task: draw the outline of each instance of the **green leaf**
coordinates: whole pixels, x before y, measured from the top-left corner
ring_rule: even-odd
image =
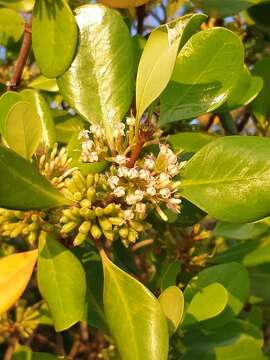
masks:
[[[65,114],[56,116],[55,115],[54,119],[56,127],[56,132],[57,142],[64,143],[69,143],[75,132],[77,134],[84,128],[85,124],[84,120],[78,115],[73,116],[67,113],[63,112]]]
[[[30,159],[36,150],[40,142],[42,133],[42,127],[40,119],[33,104],[25,101],[19,101],[11,107],[8,113],[4,122],[3,129],[3,135],[5,140],[9,147],[25,158]]]
[[[185,152],[189,152],[194,153],[201,149],[201,148],[217,138],[217,136],[203,133],[195,132],[180,132],[182,133],[177,133],[168,137],[168,141],[171,146],[175,152],[179,151],[180,150],[184,150]]]
[[[103,272],[101,259],[97,251],[94,246],[88,244],[84,246],[76,247],[74,250],[75,255],[79,258],[83,266],[85,271],[87,284],[86,307],[86,315],[85,319],[90,326],[93,326],[106,332],[108,332],[108,328],[106,322],[103,305]]]
[[[41,94],[34,90],[26,89],[21,92],[21,94],[25,100],[29,101],[30,103],[34,105],[37,113],[41,122],[42,128],[42,144],[46,147],[51,148],[55,145],[56,141],[56,134],[54,122],[49,106],[44,98]]]
[[[265,31],[269,32],[270,30],[270,25],[266,15],[267,14],[270,12],[270,6],[269,2],[262,2],[257,5],[250,7],[247,11],[249,17],[255,22],[255,26]]]
[[[270,142],[268,138],[255,137],[227,136],[210,143],[197,152],[188,163],[183,172],[183,179],[181,185],[182,195],[197,206],[212,216],[223,221],[235,223],[245,223],[255,221],[264,218],[270,214],[270,193],[269,189],[270,169]]]
[[[169,287],[176,284],[177,277],[181,270],[181,262],[178,260],[173,260],[173,261],[169,263],[162,274],[160,284],[160,288],[163,293],[168,287]]]
[[[270,92],[270,76],[269,72],[270,62],[270,57],[266,57],[257,62],[252,70],[253,75],[262,77],[264,84],[263,88],[257,98],[253,101],[252,106],[252,110],[254,115],[262,126],[268,118],[269,120],[270,106],[269,100]]]
[[[145,46],[140,61],[137,75],[136,86],[136,96],[137,120],[139,121],[144,112],[151,103],[160,95],[167,85],[169,81],[174,68],[175,62],[179,47],[183,47],[185,43],[194,32],[197,31],[201,23],[206,20],[206,16],[202,14],[193,14],[182,17],[167,24],[160,26],[151,33]]]
[[[184,310],[184,297],[182,291],[176,286],[170,286],[165,290],[161,293],[158,299],[160,303],[167,320],[169,330],[169,334],[172,335],[175,333],[182,319],[183,314]]]
[[[51,354],[47,353],[38,352],[34,352],[33,351],[31,360],[58,360],[59,358]]]
[[[34,0],[0,0],[0,5],[6,6],[17,11],[20,11],[27,12],[32,10],[34,5]]]
[[[216,317],[223,312],[227,305],[229,299],[227,290],[223,286],[217,282],[216,282],[199,289],[198,291],[191,300],[187,307],[184,319],[183,326],[192,325],[192,324]]]
[[[229,111],[233,110],[242,106],[245,106],[252,102],[258,95],[262,89],[263,85],[263,81],[261,77],[256,76],[252,76],[248,69],[245,66],[229,98],[225,104],[218,108],[218,112]]]
[[[0,45],[4,45],[3,46],[7,45],[9,39],[13,42],[18,42],[20,39],[24,31],[24,21],[20,14],[19,15],[16,11],[6,8],[1,8],[0,11]]]
[[[52,314],[55,328],[57,332],[62,331],[69,328],[83,318],[85,310],[86,284],[86,280],[84,270],[80,262],[75,255],[58,241],[46,233],[42,232],[39,239],[38,277],[38,286],[41,293],[47,303]]]
[[[160,124],[170,123],[174,121],[193,118],[216,109],[228,99],[243,68],[244,56],[244,49],[239,37],[232,32],[224,28],[212,28],[193,35],[180,52],[177,58],[175,68],[171,80],[169,84],[161,96],[161,111]],[[209,59],[209,54],[213,54],[210,62]]]
[[[121,357],[126,360],[167,360],[168,354],[168,331],[165,317],[158,301],[151,292],[140,283],[115,265],[108,259],[104,251],[101,254],[103,264],[104,278],[104,306],[107,321]]]
[[[104,130],[109,144],[113,149],[114,145],[113,132],[116,126],[121,120],[130,107],[133,95],[134,70],[133,57],[133,47],[132,40],[127,27],[119,13],[102,5],[96,4],[91,4],[80,7],[76,9],[76,18],[80,31],[80,40],[76,55],[74,60],[67,72],[58,79],[58,83],[60,91],[66,100],[76,111],[90,122],[99,124]]]
[[[200,332],[193,329],[186,333],[184,339],[183,338],[184,345],[187,350],[181,359],[186,360],[256,360],[263,360],[262,345],[263,344],[260,332],[254,325],[243,321],[236,320],[229,323],[225,326],[218,329],[218,331],[211,331],[207,333]]]
[[[29,87],[40,90],[51,92],[58,92],[59,90],[56,80],[57,79],[49,79],[42,75],[40,75],[29,83],[28,86]]]
[[[270,304],[270,295],[269,291],[270,281],[270,274],[269,270],[267,271],[263,266],[259,266],[257,270],[255,267],[255,271],[251,271],[251,291],[250,302],[253,303],[257,303]]]
[[[0,98],[0,131],[2,135],[3,133],[3,128],[5,125],[6,116],[13,105],[22,100],[22,99],[21,95],[16,92],[10,91],[6,91]]]
[[[77,44],[77,28],[74,16],[69,6],[65,0],[50,1],[46,0],[36,0],[33,14],[32,29],[32,37],[34,54],[39,67],[43,75],[49,78],[55,78],[64,73],[71,63],[74,56]]]
[[[220,222],[218,222],[214,230],[214,234],[217,236],[221,236],[230,239],[244,240],[248,239],[252,239],[257,237],[265,233],[265,232],[269,230],[269,226],[265,223],[261,222],[254,223],[240,224],[235,224]]]
[[[217,18],[230,16],[236,14],[241,11],[251,6],[260,2],[262,0],[222,0],[224,1],[216,0],[194,0],[195,5],[200,9],[208,13],[210,17],[215,17]]]
[[[217,316],[213,319],[211,319],[211,326],[220,326],[229,321],[241,311],[248,297],[250,284],[247,270],[240,264],[233,262],[226,264],[218,265],[206,268],[192,278],[184,292],[186,306],[187,312],[190,312],[189,306],[193,303],[192,308],[199,319],[203,319],[213,311]],[[215,292],[219,293],[225,303],[226,297],[225,293],[221,288],[217,288],[217,285],[212,285],[218,283],[224,287],[228,293],[229,297],[224,310],[222,311],[224,304],[217,296],[213,295]],[[210,306],[199,306],[200,301],[204,296],[205,293],[205,297],[203,300],[207,302],[207,296]],[[211,303],[219,300],[222,302],[219,305]],[[205,288],[205,292],[201,291]],[[213,298],[209,295],[212,294]],[[197,296],[196,301],[194,298]]]
[[[250,241],[237,245],[233,246],[227,250],[217,255],[211,259],[211,262],[216,263],[223,263],[232,261],[236,261],[241,263],[247,267],[251,267],[259,265],[264,263],[268,263],[270,260],[270,237],[266,237],[266,238]]]
[[[36,168],[30,163],[12,151],[4,147],[0,146],[0,171],[1,175],[0,180],[0,206],[9,209],[26,210],[48,208],[58,207],[68,205],[69,201],[58,191],[54,188],[48,180],[40,174]]]
[[[11,360],[32,360],[32,351],[30,347],[26,346],[19,345],[21,346],[18,346],[12,356]]]

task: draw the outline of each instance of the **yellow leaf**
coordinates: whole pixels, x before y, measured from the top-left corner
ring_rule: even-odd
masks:
[[[29,283],[38,255],[38,250],[35,250],[11,255],[0,259],[0,314],[1,314],[8,310],[20,297]]]
[[[149,0],[100,0],[99,2],[114,8],[128,8],[137,7],[149,2]]]

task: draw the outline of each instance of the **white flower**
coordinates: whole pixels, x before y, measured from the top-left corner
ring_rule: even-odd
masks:
[[[139,175],[141,179],[146,180],[146,181],[150,179],[151,175],[149,171],[144,169],[142,169],[141,171],[140,169],[140,173]]]
[[[113,135],[116,139],[119,135],[120,136],[124,135],[125,126],[126,125],[122,123],[118,123],[117,125],[116,123],[116,127],[113,132]]]
[[[124,155],[117,155],[115,159],[116,163],[120,164],[118,165],[122,165],[126,164],[127,159],[126,158]]]
[[[174,177],[175,176],[179,173],[179,165],[177,164],[173,164],[175,165],[169,165],[168,167],[168,171],[170,175],[170,176]]]
[[[137,203],[135,209],[136,212],[140,214],[144,214],[146,210],[146,204],[142,203]]]
[[[138,177],[138,171],[134,168],[130,168],[132,169],[128,169],[128,175],[127,173],[128,178],[133,179],[137,177]]]
[[[136,190],[135,193],[135,195],[137,199],[137,201],[141,201],[142,200],[144,196],[144,192],[141,190]]]
[[[129,209],[130,210],[125,210],[124,213],[124,218],[126,221],[131,220],[134,218],[134,213],[133,211]]]
[[[112,189],[116,187],[117,186],[119,182],[119,178],[116,176],[111,176],[108,180],[108,182],[110,186]]]
[[[145,166],[147,170],[153,170],[155,165],[155,160],[151,157],[149,157],[145,160],[144,165]]]
[[[90,130],[96,137],[100,138],[104,136],[104,132],[102,128],[99,125],[93,124],[90,126]]]
[[[138,200],[136,195],[129,195],[126,197],[126,201],[128,205],[132,205],[136,204]]]
[[[118,197],[123,197],[125,195],[125,191],[124,187],[120,186],[114,189],[114,195]]]
[[[127,117],[126,120],[127,125],[130,126],[135,126],[135,118],[133,117]]]
[[[96,162],[100,159],[98,159],[98,155],[97,152],[93,152],[89,153],[88,157],[88,161],[91,162]]]
[[[160,190],[160,194],[164,199],[168,199],[170,197],[171,193],[170,189],[168,188],[164,188]]]
[[[129,173],[129,169],[126,167],[119,167],[117,171],[118,176],[121,177],[127,177]]]
[[[166,205],[168,206],[166,207],[173,211],[177,213],[181,212],[180,211],[180,207],[179,205],[182,201],[180,200],[182,199],[173,198],[169,199]]]
[[[94,146],[94,142],[92,140],[88,140],[82,143],[82,149],[87,151],[89,150],[91,151]]]
[[[88,140],[89,138],[89,131],[84,129],[85,130],[82,130],[80,131],[78,136],[78,140],[85,139],[83,140]]]
[[[148,195],[153,196],[157,195],[156,194],[156,190],[155,187],[151,186],[152,187],[148,187],[146,191]]]
[[[168,145],[162,144],[160,144],[160,153],[164,155],[167,155],[169,149]]]
[[[169,178],[168,174],[167,174],[163,172],[159,175],[159,181],[162,183],[168,182]]]

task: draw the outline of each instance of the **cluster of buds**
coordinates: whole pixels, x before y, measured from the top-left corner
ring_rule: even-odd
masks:
[[[127,246],[137,240],[139,233],[144,231],[146,226],[142,221],[146,217],[130,216],[130,210],[125,210],[121,203],[114,202],[114,197],[111,197],[110,188],[106,174],[90,174],[85,176],[77,169],[70,177],[64,181],[64,186],[61,190],[65,196],[73,202],[73,206],[67,208],[62,210],[62,215],[60,219],[62,236],[70,235],[75,237],[73,242],[75,246],[79,245],[89,237],[97,240],[104,236],[107,240],[112,241],[119,236],[124,244]]]
[[[48,221],[46,212],[40,211],[20,211],[4,209],[0,208],[0,236],[13,238],[24,237],[31,244],[35,243],[37,239],[39,232],[41,228],[48,231],[52,231],[52,225]]]
[[[101,161],[105,159],[108,154],[108,148],[106,142],[104,131],[100,126],[94,124],[90,126],[90,130],[82,130],[79,134],[78,140],[82,141],[81,148],[82,148],[81,152],[80,161],[86,163],[91,163]]]
[[[48,179],[55,187],[59,187],[63,183],[64,179],[68,177],[75,170],[70,166],[72,159],[67,157],[68,155],[65,147],[61,148],[61,150],[58,150],[58,146],[59,145],[55,144],[51,152],[49,151],[44,152],[38,159],[38,166],[40,173]]]

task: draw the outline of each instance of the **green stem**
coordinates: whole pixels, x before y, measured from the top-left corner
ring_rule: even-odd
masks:
[[[225,130],[226,135],[237,135],[238,133],[236,126],[232,117],[229,111],[227,111],[220,114],[219,115],[220,121],[224,130]]]

